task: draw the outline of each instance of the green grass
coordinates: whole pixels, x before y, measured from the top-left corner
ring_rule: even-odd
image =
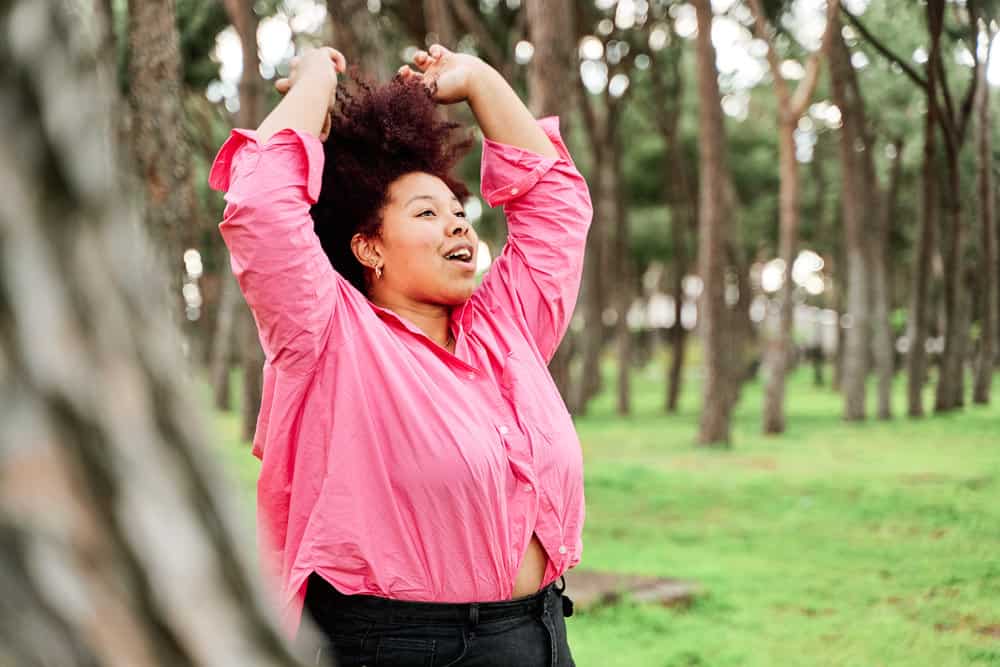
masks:
[[[623,419],[613,413],[613,383],[577,424],[585,455],[587,512],[581,568],[612,570],[696,580],[705,591],[686,611],[625,602],[567,619],[570,641],[578,667],[645,666],[926,665],[932,667],[1000,664],[1000,407],[970,407],[949,417],[846,424],[840,419],[841,401],[827,388],[814,388],[804,369],[789,386],[788,432],[780,437],[763,437],[759,427],[761,392],[757,383],[746,386],[734,420],[734,449],[727,451],[694,448],[699,397],[694,383],[687,387],[679,416],[662,415],[662,366],[654,364],[634,376],[634,415]],[[256,463],[238,437],[237,419],[219,414],[216,423],[226,457],[252,503]],[[905,387],[901,376],[896,397],[897,414],[902,414]]]

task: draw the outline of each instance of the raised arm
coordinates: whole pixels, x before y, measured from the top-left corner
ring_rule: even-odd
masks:
[[[294,64],[290,78],[278,82],[279,91],[288,93],[256,130],[235,129],[215,158],[209,177],[211,187],[225,192],[226,208],[219,229],[230,252],[231,268],[254,315],[267,360],[277,368],[300,374],[312,368],[328,334],[340,284],[315,234],[309,210],[319,195],[324,156],[320,139],[336,85],[336,71],[344,68],[343,57],[332,49],[320,49],[307,54]]]
[[[346,62],[341,52],[329,47],[325,47],[308,52],[300,57],[293,58],[289,77],[280,79],[275,84],[276,89],[285,97],[265,119],[257,130],[258,141],[263,144],[274,134],[282,129],[289,129],[307,133],[324,140],[329,128],[329,115],[333,107],[337,83],[337,73],[346,71]]]
[[[499,73],[474,56],[452,53],[435,44],[428,53],[418,52],[414,60],[419,72],[404,66],[399,73],[405,78],[419,78],[433,90],[441,103],[468,102],[484,134],[481,182],[482,194],[490,206],[502,205],[508,222],[508,241],[472,298],[482,300],[490,308],[500,308],[516,320],[535,345],[542,359],[549,361],[566,331],[575,306],[581,278],[586,237],[593,213],[587,184],[577,170],[559,134],[557,117],[536,121],[520,99]]]

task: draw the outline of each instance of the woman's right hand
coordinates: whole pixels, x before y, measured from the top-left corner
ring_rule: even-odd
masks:
[[[325,141],[330,131],[331,116],[336,96],[337,74],[346,71],[346,60],[342,53],[331,47],[321,47],[306,52],[292,59],[288,76],[277,80],[274,85],[279,94],[285,95],[294,87],[302,82],[309,87],[321,87],[329,89],[329,97],[327,115],[320,136],[320,141]]]

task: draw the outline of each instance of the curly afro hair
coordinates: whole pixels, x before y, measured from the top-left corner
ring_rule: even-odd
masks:
[[[380,86],[353,73],[356,83],[351,93],[342,85],[337,88],[337,110],[333,115],[330,133],[324,145],[325,161],[320,195],[311,210],[315,231],[333,267],[363,293],[367,293],[364,268],[351,251],[351,240],[356,233],[371,237],[377,236],[381,226],[381,212],[388,199],[389,186],[398,178],[412,172],[425,172],[441,178],[461,201],[470,194],[465,185],[450,173],[472,144],[471,137],[455,139],[453,135],[460,125],[441,118],[432,92],[419,82],[404,83],[400,76]]]

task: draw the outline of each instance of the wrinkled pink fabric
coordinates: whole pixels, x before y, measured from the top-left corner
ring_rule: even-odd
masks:
[[[226,208],[220,229],[231,254],[231,267],[253,312],[266,356],[263,398],[252,452],[263,461],[257,487],[258,537],[265,577],[280,597],[283,626],[291,638],[298,634],[307,577],[313,570],[345,594],[367,594],[402,600],[446,602],[492,601],[512,598],[516,574],[535,531],[550,559],[542,585],[547,585],[581,560],[584,508],[582,456],[574,426],[546,367],[567,327],[577,298],[587,232],[592,215],[589,191],[560,138],[556,117],[538,121],[559,151],[558,160],[486,139],[482,159],[482,194],[491,206],[503,205],[509,225],[508,242],[471,298],[451,314],[455,353],[448,353],[402,317],[373,304],[332,268],[314,232],[309,210],[319,193],[325,154],[314,136],[285,129],[260,146],[253,131],[235,130],[216,156],[209,178],[212,187],[226,192]]]

